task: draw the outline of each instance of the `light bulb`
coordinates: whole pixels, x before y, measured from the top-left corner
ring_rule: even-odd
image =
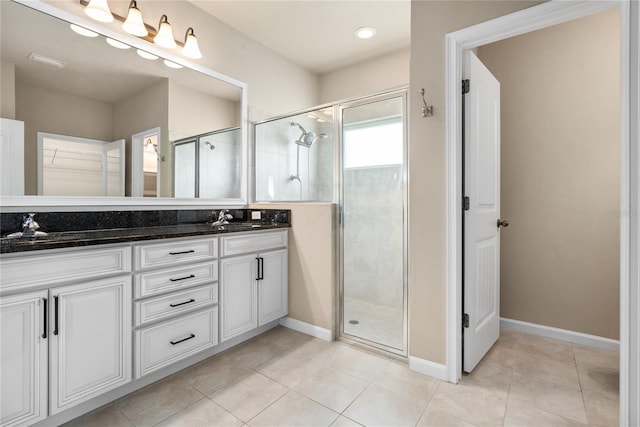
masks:
[[[135,0],[131,0],[127,17],[125,21],[122,25],[123,29],[130,34],[140,37],[146,37],[148,34],[148,32],[143,21],[141,11],[137,8],[137,4]]]
[[[76,33],[83,36],[88,37],[94,38],[99,36],[99,34],[74,24],[70,24],[70,28]]]
[[[159,57],[143,50],[138,49],[137,52],[138,55],[143,58],[149,60],[157,60],[158,58]]]
[[[162,15],[159,25],[159,29],[157,34],[154,39],[154,43],[162,47],[167,48],[174,48],[177,46],[174,39],[171,26],[166,15]]]
[[[182,50],[183,55],[187,57],[197,59],[202,58],[202,55],[198,45],[198,42],[194,32],[193,28],[189,27],[185,35],[185,41],[184,46]]]
[[[85,14],[86,14],[93,19],[100,22],[106,22],[104,23],[113,22],[114,18],[110,10],[108,5],[107,0],[90,0],[89,4],[85,8]]]

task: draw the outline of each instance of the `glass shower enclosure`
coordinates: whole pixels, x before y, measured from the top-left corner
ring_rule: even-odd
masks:
[[[406,194],[407,190],[406,151],[406,90],[399,90],[266,120],[255,125],[255,201],[260,202],[305,202],[316,201],[333,202],[338,213],[336,226],[338,269],[336,276],[338,284],[336,331],[340,339],[403,356],[407,356],[407,295]]]

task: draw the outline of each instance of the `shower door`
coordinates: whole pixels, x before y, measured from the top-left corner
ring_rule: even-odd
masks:
[[[340,108],[341,148],[341,244],[340,337],[401,355],[407,355],[406,239],[406,90],[344,104]]]

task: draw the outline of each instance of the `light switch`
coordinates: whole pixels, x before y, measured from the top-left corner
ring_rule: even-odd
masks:
[[[252,211],[251,214],[251,219],[254,220],[261,220],[261,211]]]

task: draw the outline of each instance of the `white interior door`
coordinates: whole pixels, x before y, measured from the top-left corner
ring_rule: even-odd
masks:
[[[0,118],[0,195],[7,196],[20,196],[24,195],[24,122],[10,119]]]
[[[465,59],[465,79],[469,80],[469,92],[464,95],[464,147],[465,164],[464,193],[468,200],[468,210],[465,210],[464,223],[464,312],[468,319],[468,325],[464,329],[463,370],[470,373],[499,337],[500,247],[499,230],[497,225],[500,215],[500,85],[498,81],[472,52],[468,52]]]
[[[104,196],[110,196],[125,197],[125,139],[119,140],[105,144],[103,148],[103,172]]]

